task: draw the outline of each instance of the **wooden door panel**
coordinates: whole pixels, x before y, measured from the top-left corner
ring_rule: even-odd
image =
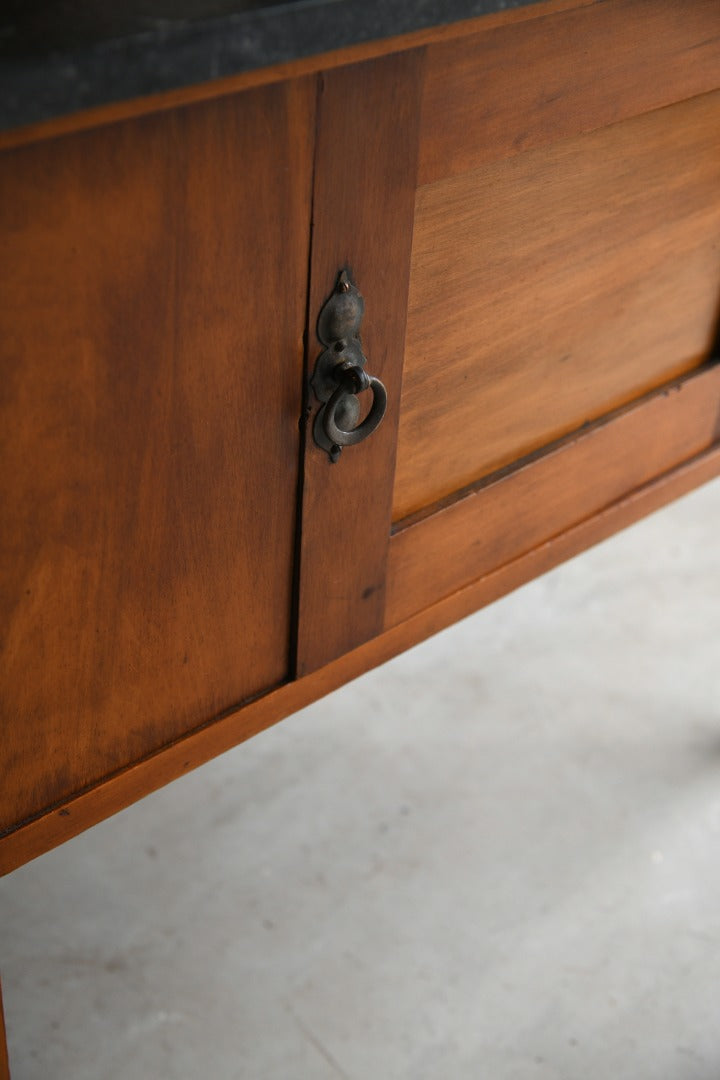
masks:
[[[0,530],[0,696],[3,731],[0,828],[8,829],[288,677],[294,526],[311,185],[314,84],[306,80],[276,85],[13,150],[0,155],[0,232],[5,273],[0,300],[0,449],[2,484]]]
[[[711,345],[720,294],[720,153],[720,93],[716,92],[418,188],[393,511],[396,523],[702,363]]]
[[[605,0],[601,3],[584,0],[571,10],[529,18],[526,22],[486,29],[480,22],[477,32],[464,38],[432,45],[428,50],[423,100],[419,179],[421,185],[476,169],[491,162],[612,124],[716,89],[720,58],[720,5],[714,0]]]
[[[3,737],[0,872],[25,861],[717,473],[720,468],[720,382],[705,359],[718,309],[718,54],[720,10],[714,0],[555,1],[398,41],[368,62],[365,48],[305,62],[319,76],[286,83],[288,68],[250,74],[254,88],[231,94],[228,81],[194,89],[206,102],[181,109],[175,97],[122,105],[137,117],[119,122],[117,108],[78,118],[82,132],[35,144],[39,129],[12,138],[0,160],[0,237],[6,273],[0,294],[0,499],[0,719]],[[379,431],[332,464],[312,439],[315,398],[304,390],[318,354],[317,315],[344,267],[366,298],[362,340],[370,371],[387,383],[390,406]]]
[[[720,91],[720,8],[709,0],[679,6],[660,0],[609,0],[431,45],[426,57],[405,355],[386,590],[385,629],[408,627],[432,610],[472,610],[472,596],[485,603],[577,550],[688,487],[692,476],[705,478],[717,472],[720,406],[716,341],[720,308]]]

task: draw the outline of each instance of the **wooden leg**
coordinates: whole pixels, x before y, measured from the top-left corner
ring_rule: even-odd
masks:
[[[2,987],[0,982],[0,1080],[10,1080],[6,1035],[4,1016],[2,1001]]]

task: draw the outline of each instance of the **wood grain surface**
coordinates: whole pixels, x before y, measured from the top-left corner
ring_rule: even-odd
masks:
[[[424,93],[419,182],[423,184],[469,171],[487,163],[570,136],[590,131],[717,88],[720,68],[720,4],[714,0],[608,0],[571,10],[429,46]]]
[[[278,68],[186,91],[210,100],[181,109],[172,94],[24,131],[0,156],[0,234],[9,274],[0,297],[0,500],[0,684],[3,754],[0,872],[8,871],[720,472],[720,383],[717,369],[704,369],[659,392],[646,391],[703,363],[718,316],[718,123],[718,7],[713,0],[612,0],[579,4],[563,0],[410,39],[391,47],[405,51],[346,67],[344,61],[393,51],[385,42],[328,58],[324,75],[287,84]],[[387,382],[391,409],[378,433],[332,466],[307,436],[301,475],[297,475],[302,387],[320,349],[314,322],[342,266],[349,268],[367,301],[363,340],[371,371]],[[87,130],[37,143],[66,124]],[[286,70],[321,70],[314,57]],[[392,479],[399,410],[398,484]],[[265,85],[236,95],[243,78]],[[294,522],[297,491],[302,493],[302,521]],[[486,477],[522,457],[520,468]],[[391,516],[405,525],[389,540]]]
[[[720,437],[720,366],[715,365],[652,394],[648,398],[602,420],[495,481],[484,484],[442,509],[398,532],[392,539],[388,569],[386,626],[402,622],[421,609],[529,551],[584,519],[590,519],[618,500],[651,482],[653,478],[708,450]]]
[[[282,686],[168,746],[163,751],[138,762],[99,785],[0,839],[0,875],[7,873],[187,772],[389,659],[552,568],[720,474],[720,447],[716,444],[703,453],[618,500],[600,512],[457,591],[308,676]]]
[[[296,484],[309,221],[314,93],[311,83],[285,84],[12,151],[0,155],[0,235],[7,268],[0,301],[0,505],[0,699],[2,731],[0,828],[7,830],[284,679],[288,671]]]
[[[573,139],[563,141],[418,189],[393,514],[397,521],[701,363],[708,352],[720,304],[720,93],[715,92]]]
[[[308,375],[323,347],[316,335],[317,317],[334,287],[339,271],[347,267],[366,304],[361,332],[368,373],[381,378],[388,392],[388,410],[379,428],[365,442],[345,448],[336,464],[313,441],[312,424],[319,405],[311,393],[305,447],[300,544],[297,673],[305,674],[363,642],[382,629],[385,603],[384,585],[392,502],[393,474],[401,384],[416,179],[417,140],[423,52],[417,51],[325,73],[319,103],[313,210],[313,230],[308,327]]]

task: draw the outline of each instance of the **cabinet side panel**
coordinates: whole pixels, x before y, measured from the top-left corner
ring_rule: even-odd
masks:
[[[336,464],[313,441],[312,425],[319,404],[310,393],[305,451],[299,584],[297,674],[308,673],[369,639],[383,628],[385,569],[389,539],[396,437],[401,385],[416,178],[417,146],[423,51],[414,51],[324,73],[318,111],[318,139],[315,172],[308,342],[309,375],[323,346],[317,336],[317,317],[344,267],[366,300],[361,332],[368,373],[380,378],[387,387],[388,409],[380,427],[363,443],[345,448]]]
[[[417,198],[393,520],[417,512],[702,363],[710,348],[720,300],[720,91],[419,188]]]
[[[304,81],[274,86],[6,152],[0,159],[0,229],[4,268],[0,310],[0,552],[0,702],[2,725],[0,828],[7,829],[190,731],[288,676],[295,505],[312,160],[314,89]]]
[[[720,4],[715,0],[611,0],[552,14],[520,24],[499,27],[458,40],[433,45],[428,49],[419,168],[420,185],[462,173],[562,138],[591,131],[717,88],[720,65]]]

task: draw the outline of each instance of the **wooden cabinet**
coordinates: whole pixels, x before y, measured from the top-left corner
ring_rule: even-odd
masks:
[[[42,129],[7,136],[0,157],[0,216],[5,272],[0,307],[2,496],[0,602],[3,739],[0,864],[10,869],[720,471],[720,369],[711,365],[720,295],[720,11],[715,3],[609,0],[599,4],[545,4],[249,76]],[[369,370],[388,386],[388,412],[378,431],[333,464],[312,438],[316,401],[308,384],[319,351],[316,317],[345,267],[366,299],[362,338]]]
[[[5,276],[0,315],[3,388],[0,416],[3,515],[0,521],[3,739],[0,828],[8,831],[289,677],[296,502],[311,185],[314,86],[300,79],[8,150],[0,163],[0,198]]]

